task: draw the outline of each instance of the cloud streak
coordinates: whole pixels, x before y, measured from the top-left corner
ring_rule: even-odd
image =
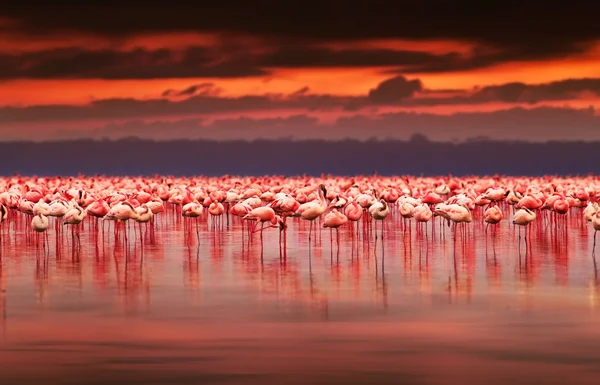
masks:
[[[575,100],[582,95],[596,97],[600,96],[600,78],[571,79],[535,85],[512,83],[485,87],[475,90],[463,90],[459,95],[424,97],[436,90],[425,90],[420,79],[411,79],[401,76],[396,76],[382,82],[363,96],[340,96],[324,94],[320,95],[310,94],[307,87],[288,95],[253,95],[237,97],[219,96],[219,89],[211,83],[196,84],[181,90],[164,90],[163,96],[184,97],[184,99],[172,99],[158,98],[145,100],[128,98],[117,98],[97,100],[85,105],[47,105],[16,107],[8,106],[0,107],[0,123],[6,123],[87,120],[99,119],[112,120],[139,118],[152,118],[189,115],[202,115],[232,113],[243,113],[249,111],[276,111],[280,110],[313,111],[329,111],[336,110],[357,111],[369,107],[387,107],[410,108],[446,105],[476,105],[496,102],[537,104],[546,101]]]
[[[190,86],[182,90],[177,90],[169,89],[165,91],[160,95],[164,97],[174,96],[178,97],[185,96],[199,95],[204,96],[215,96],[219,94],[221,90],[213,83],[207,82],[209,83],[204,83]]]
[[[569,53],[584,53],[587,46],[583,44],[563,47],[565,51],[560,51],[561,46],[539,47],[515,48],[511,47],[490,49],[474,48],[466,52],[435,53],[397,49],[366,48],[358,49],[339,49],[318,47],[302,44],[279,46],[265,41],[265,46],[260,49],[252,46],[221,46],[213,47],[191,46],[184,49],[159,48],[155,49],[137,48],[123,51],[119,49],[58,48],[29,52],[0,52],[0,79],[101,79],[112,80],[178,78],[238,78],[266,76],[272,74],[272,69],[343,68],[381,67],[388,74],[448,73],[479,69],[516,61],[536,61],[550,59],[556,55],[562,57]]]
[[[268,72],[253,65],[241,55],[228,57],[226,61],[212,50],[202,47],[192,47],[182,51],[175,51],[167,49],[148,50],[140,48],[124,52],[117,50],[87,50],[80,48],[62,48],[17,54],[0,53],[0,79],[105,79],[110,80],[131,79],[182,78],[199,78],[203,77],[220,78],[250,77],[267,75]]]

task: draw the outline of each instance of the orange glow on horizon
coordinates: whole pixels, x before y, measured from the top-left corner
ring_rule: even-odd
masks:
[[[98,79],[64,80],[16,80],[4,82],[0,87],[0,105],[65,104],[85,104],[95,99],[120,98],[135,98],[142,99],[157,98],[167,89],[182,90],[192,85],[210,82],[222,90],[221,96],[229,96],[260,95],[269,93],[282,94],[290,94],[306,86],[315,94],[331,94],[347,96],[356,96],[365,95],[369,90],[390,76],[378,74],[377,69],[338,70],[333,69],[321,71],[278,71],[271,77],[262,77],[238,79],[195,78],[137,80],[102,80]],[[33,88],[36,92],[32,93]]]
[[[353,68],[271,68],[272,75],[248,78],[177,78],[132,80],[64,79],[43,80],[31,79],[7,80],[0,83],[0,106],[18,106],[59,104],[84,105],[98,99],[122,98],[149,99],[159,98],[166,89],[182,90],[194,85],[210,82],[221,91],[218,96],[227,97],[273,94],[288,95],[308,86],[308,94],[350,96],[364,96],[381,82],[394,76],[391,72],[395,67],[379,67]],[[493,67],[460,72],[404,74],[409,79],[420,79],[427,90],[472,90],[478,86],[498,85],[513,82],[536,84],[572,78],[597,77],[600,72],[600,41],[590,47],[586,53],[554,60],[534,62],[514,62],[497,65]],[[180,50],[190,46],[202,46],[214,48],[216,53],[226,42],[241,46],[252,55],[272,48],[265,39],[250,36],[227,34],[174,33],[166,34],[140,35],[128,38],[112,39],[90,35],[50,35],[42,40],[31,40],[24,36],[13,36],[0,32],[0,52],[15,54],[26,52],[34,52],[43,49],[77,47],[87,49],[113,49],[125,51],[142,48],[151,50],[165,48]],[[483,47],[473,42],[448,40],[366,39],[352,42],[328,42],[315,45],[332,49],[383,49],[416,51],[443,54],[453,52],[469,55],[473,49],[493,49],[493,47]],[[376,111],[398,110],[450,114],[455,112],[490,111],[514,106],[518,104],[491,103],[468,105],[443,105],[404,108],[392,107],[380,108]],[[584,95],[578,100],[570,100],[567,104],[575,108],[585,108],[590,105],[598,106],[598,98],[594,95]],[[414,97],[452,97],[461,93],[428,92]],[[261,111],[264,116],[282,115],[306,112],[302,110],[291,111]],[[554,101],[523,107],[527,108],[541,105],[564,106],[566,101]],[[345,111],[326,112],[329,120],[334,116],[345,116]],[[226,114],[238,116],[245,113],[234,112]]]
[[[158,98],[167,89],[183,90],[191,85],[210,82],[222,90],[221,96],[233,97],[246,95],[281,94],[289,94],[308,86],[310,94],[327,94],[345,96],[364,96],[379,83],[395,75],[382,73],[382,68],[332,68],[330,69],[273,69],[273,76],[236,79],[196,78],[133,80],[70,79],[66,80],[37,80],[29,79],[5,81],[0,86],[0,105],[9,105],[16,106],[42,104],[85,104],[96,99],[119,98],[134,98],[141,99]],[[533,63],[508,64],[489,69],[459,73],[406,75],[408,79],[420,78],[427,89],[459,89],[470,90],[477,86],[495,85],[512,82],[520,82],[535,84],[571,78],[596,77],[600,70],[600,60],[591,60],[584,61],[571,61],[567,60],[550,62],[541,65]]]

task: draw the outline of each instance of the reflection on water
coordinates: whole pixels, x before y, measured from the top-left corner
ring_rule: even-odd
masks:
[[[199,233],[171,210],[158,216],[152,228],[130,225],[126,244],[122,232],[116,240],[113,225],[88,219],[81,233],[80,248],[68,229],[59,234],[52,225],[47,241],[36,246],[36,237],[28,232],[29,219],[18,213],[2,225],[0,271],[2,334],[0,345],[0,370],[3,384],[49,383],[66,384],[138,383],[143,384],[202,383],[361,384],[366,383],[453,384],[458,382],[504,384],[508,382],[558,384],[593,384],[600,380],[600,283],[592,250],[593,230],[584,222],[580,211],[575,208],[559,228],[547,217],[534,222],[527,244],[508,221],[485,234],[480,212],[475,214],[474,223],[454,231],[437,221],[426,228],[414,225],[404,229],[400,215],[385,219],[384,239],[364,241],[364,231],[348,226],[340,231],[340,248],[333,233],[324,229],[308,244],[309,223],[290,219],[285,258],[278,248],[278,230],[266,230],[262,252],[257,233],[250,243],[237,218],[229,226],[214,230],[209,218],[201,219]]]

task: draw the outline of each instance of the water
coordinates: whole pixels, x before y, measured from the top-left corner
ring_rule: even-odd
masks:
[[[115,243],[113,227],[93,232],[94,219],[87,219],[81,234],[81,248],[73,248],[70,231],[66,230],[58,243],[53,225],[49,233],[47,250],[36,248],[35,236],[25,234],[28,224],[21,213],[2,225],[0,284],[3,290],[0,359],[1,384],[262,384],[267,383],[290,384],[426,384],[487,383],[596,384],[600,378],[600,282],[592,253],[593,229],[583,221],[581,211],[574,208],[556,231],[546,218],[533,222],[527,245],[507,220],[485,234],[480,212],[463,233],[438,224],[420,232],[414,224],[404,232],[399,215],[387,218],[383,241],[360,242],[350,225],[340,230],[340,249],[331,246],[329,230],[322,229],[309,247],[307,222],[290,220],[287,238],[287,258],[281,259],[276,229],[265,230],[262,257],[258,233],[249,246],[238,219],[232,220],[231,229],[213,230],[210,219],[201,218],[198,237],[194,226],[184,226],[183,219],[170,211],[158,215],[153,235],[146,230],[141,248],[138,230],[130,226],[127,245],[121,238]]]

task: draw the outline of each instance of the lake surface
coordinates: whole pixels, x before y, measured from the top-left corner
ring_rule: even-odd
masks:
[[[593,230],[576,208],[555,228],[548,218],[535,220],[526,244],[509,220],[485,234],[480,211],[467,229],[456,232],[437,221],[427,229],[403,228],[400,215],[386,218],[384,238],[367,242],[349,225],[340,231],[340,248],[330,242],[330,231],[322,228],[308,244],[309,222],[289,219],[286,256],[281,258],[278,229],[265,229],[262,253],[258,233],[249,244],[238,219],[213,231],[211,219],[201,218],[198,232],[171,209],[157,216],[153,233],[146,229],[141,247],[138,227],[129,226],[128,241],[115,240],[112,223],[95,230],[95,220],[87,218],[80,235],[80,247],[73,247],[69,228],[59,238],[53,225],[49,231],[46,251],[29,231],[29,219],[18,213],[2,224],[0,277],[1,297],[0,375],[2,384],[279,384],[445,384],[468,383],[505,384],[597,384],[600,378],[600,281],[592,252]]]

